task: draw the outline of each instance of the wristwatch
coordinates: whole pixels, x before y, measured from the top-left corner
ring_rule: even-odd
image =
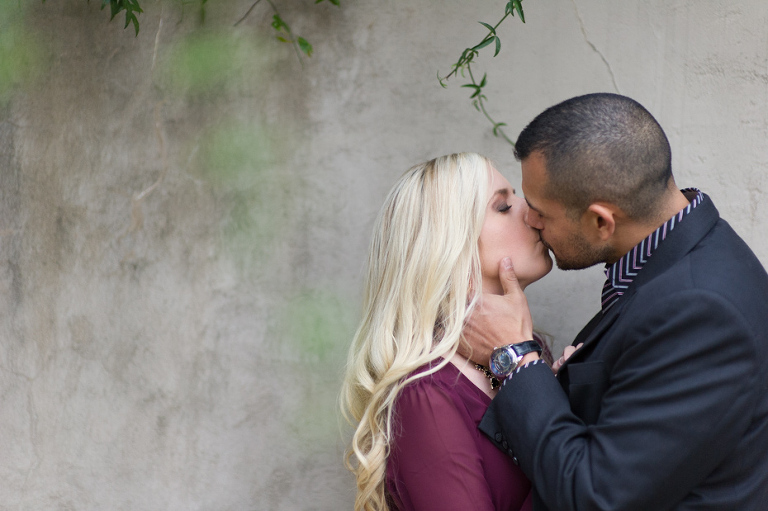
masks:
[[[493,350],[490,361],[490,371],[499,379],[504,379],[516,369],[525,354],[536,351],[540,354],[542,349],[538,342],[534,340],[529,340],[522,342],[498,347]]]

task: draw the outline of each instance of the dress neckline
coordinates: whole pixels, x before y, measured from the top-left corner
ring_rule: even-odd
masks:
[[[471,380],[455,365],[449,360],[447,364],[451,367],[453,371],[459,375],[459,379],[463,381],[465,385],[471,387],[473,393],[481,397],[484,403],[490,404],[493,398],[490,397]],[[473,362],[468,361],[468,367]]]

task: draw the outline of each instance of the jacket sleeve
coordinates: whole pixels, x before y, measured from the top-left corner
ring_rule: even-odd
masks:
[[[605,389],[594,424],[586,425],[572,410],[567,396],[548,368],[538,365],[521,371],[506,383],[493,402],[480,427],[496,444],[506,441],[548,508],[561,511],[636,510],[662,510],[671,509],[723,460],[747,429],[759,386],[757,382],[755,336],[735,306],[713,293],[686,289],[634,309],[621,338],[610,341],[622,343],[620,355],[608,372],[595,357],[569,367],[589,376],[575,384],[589,386],[591,382]],[[571,380],[570,393],[582,392]]]

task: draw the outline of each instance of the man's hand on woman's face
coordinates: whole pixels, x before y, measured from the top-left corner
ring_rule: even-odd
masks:
[[[478,305],[469,318],[464,329],[464,336],[472,349],[469,353],[463,343],[460,347],[459,352],[468,359],[487,366],[494,348],[533,339],[533,323],[526,298],[518,282],[510,258],[504,258],[500,263],[499,273],[504,291],[504,295],[483,294]]]

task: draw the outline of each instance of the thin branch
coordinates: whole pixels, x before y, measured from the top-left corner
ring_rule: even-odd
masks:
[[[236,22],[233,26],[237,26],[247,18],[253,10],[260,2],[262,0],[256,0],[241,19]]]
[[[498,136],[500,134],[514,149],[515,144],[504,132],[500,126],[488,113],[484,105],[483,96],[482,94],[479,94],[477,98],[477,103],[481,111],[489,121],[493,124],[494,128],[494,135]],[[473,84],[476,85],[476,82],[472,73],[470,66],[466,66]]]
[[[445,77],[441,78],[439,72],[437,77],[440,84],[444,89],[448,79],[461,73],[462,77],[465,77],[465,69],[472,83],[463,85],[474,90],[471,98],[474,106],[479,111],[492,123],[494,136],[501,137],[514,148],[514,143],[506,134],[502,128],[506,124],[502,122],[496,122],[489,114],[485,106],[486,96],[482,93],[486,83],[485,74],[479,85],[475,79],[471,67],[472,63],[482,49],[496,42],[496,49],[494,57],[500,52],[500,40],[496,30],[510,15],[514,16],[514,10],[518,11],[520,19],[524,24],[524,18],[521,5],[521,0],[512,0],[507,3],[503,17],[493,26],[483,22],[479,22],[489,31],[478,44],[464,50],[450,72]]]
[[[304,68],[304,64],[302,59],[300,50],[298,44],[294,35],[290,28],[286,26],[287,30],[290,36],[290,41],[296,53],[302,69]],[[275,13],[282,19],[279,12],[274,4],[271,0],[266,0],[270,5]]]
[[[504,16],[494,25],[493,30],[488,33],[478,44],[471,48],[467,48],[464,52],[470,51],[483,43],[490,37],[495,37],[495,31],[505,19],[509,16],[509,12],[506,12]],[[461,57],[453,69],[454,70],[442,79],[447,80],[452,76],[455,75],[458,71],[465,63],[463,63]],[[472,58],[465,62],[468,64],[472,61],[473,56]]]
[[[301,52],[296,38],[293,33],[287,25],[285,25],[287,31],[290,38],[290,42],[293,47],[302,68],[305,67],[301,56]],[[238,25],[248,17],[253,10],[262,0],[256,0],[251,6],[242,18],[235,23],[234,26]],[[267,0],[272,9],[277,16],[280,17],[280,14],[275,5],[271,0]]]

